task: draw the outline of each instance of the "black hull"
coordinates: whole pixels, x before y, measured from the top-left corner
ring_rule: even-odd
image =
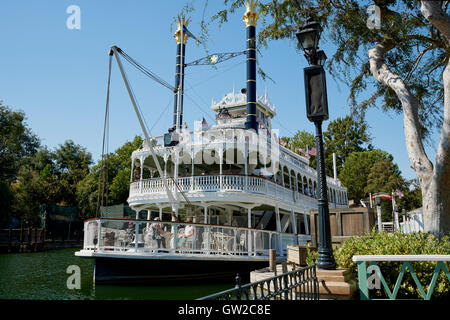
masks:
[[[234,283],[237,274],[239,274],[243,283],[249,281],[251,271],[263,268],[268,266],[268,261],[246,261],[212,260],[196,260],[188,259],[184,260],[146,259],[136,259],[95,257],[95,284],[131,284],[135,285],[144,284],[180,284],[207,283],[213,281],[216,283]]]

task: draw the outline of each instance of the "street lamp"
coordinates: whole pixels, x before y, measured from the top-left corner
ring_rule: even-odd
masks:
[[[336,265],[332,250],[330,224],[325,167],[322,133],[322,121],[329,119],[328,108],[325,72],[323,66],[327,57],[323,50],[319,50],[318,45],[322,29],[319,23],[309,18],[296,35],[300,45],[304,52],[310,66],[304,69],[305,91],[307,118],[315,124],[316,130],[317,168],[317,174],[319,194],[318,205],[318,221],[319,231],[318,262],[317,264],[319,269],[335,269]]]

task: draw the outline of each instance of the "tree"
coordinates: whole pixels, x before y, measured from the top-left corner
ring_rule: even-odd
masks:
[[[385,160],[392,162],[393,157],[386,152],[378,149],[368,151],[356,152],[351,153],[346,159],[343,167],[338,177],[344,186],[347,187],[348,199],[352,199],[356,202],[368,196],[367,188],[368,178],[374,164],[380,161]]]
[[[301,152],[299,152],[295,151],[298,147],[306,151],[308,146],[310,147],[314,147],[315,145],[315,136],[311,133],[304,130],[297,130],[293,137],[283,137],[282,139],[292,146],[294,151],[298,153],[299,155],[304,156],[306,155]],[[310,165],[314,168],[316,168],[316,165],[315,156],[309,156],[310,161]]]
[[[397,190],[406,190],[406,183],[402,177],[397,165],[390,159],[382,159],[373,164],[373,165],[370,169],[367,179],[367,184],[364,190],[366,194],[381,192],[391,193]],[[383,221],[391,221],[393,217],[392,213],[393,213],[392,201],[387,199],[381,199],[381,207],[383,215],[382,217]]]
[[[366,194],[371,193],[381,192],[385,192],[389,193],[394,191],[398,189],[404,189],[406,186],[404,179],[402,177],[397,165],[393,163],[392,159],[382,159],[373,164],[373,165],[370,169],[367,179],[367,184],[364,190]]]
[[[410,162],[419,180],[423,199],[425,229],[440,237],[450,232],[450,185],[448,181],[450,174],[450,19],[448,1],[388,0],[361,1],[349,0],[268,0],[259,2],[257,9],[261,19],[262,28],[258,35],[259,46],[266,46],[268,41],[286,38],[295,39],[295,33],[309,16],[321,22],[328,32],[323,35],[336,45],[336,50],[331,53],[327,66],[332,75],[348,84],[351,89],[349,97],[353,111],[363,117],[368,107],[380,107],[384,111],[391,110],[403,114],[405,141]],[[441,133],[434,164],[424,151],[424,142],[431,131],[440,129]],[[224,0],[227,8],[214,15],[213,19],[222,23],[227,21],[229,13],[233,13],[244,5],[244,0]],[[367,12],[379,13],[379,25],[373,24]],[[361,100],[362,93],[370,97]],[[368,10],[375,3],[375,10]]]
[[[403,197],[397,198],[396,202],[398,206],[400,211],[404,210],[407,212],[422,207],[422,197],[420,185],[419,185],[417,180],[406,181],[407,186],[403,191]]]
[[[12,111],[8,106],[3,106],[0,100],[0,179],[5,182],[10,182],[14,181],[23,159],[35,153],[40,144],[38,139],[34,133],[28,128],[25,122],[25,114],[21,111]]]
[[[86,218],[95,216],[98,209],[99,201],[99,183],[102,170],[107,170],[107,180],[104,186],[106,195],[104,197],[103,205],[112,205],[125,203],[129,195],[129,189],[131,170],[131,155],[134,150],[139,149],[142,145],[143,141],[140,136],[136,136],[132,142],[127,142],[113,153],[107,154],[104,159],[99,161],[96,165],[92,167],[89,173],[77,185],[76,197],[81,214]]]
[[[66,142],[58,147],[55,152],[55,164],[57,169],[58,181],[57,187],[58,201],[61,204],[71,206],[77,206],[76,194],[76,190],[78,182],[84,179],[89,172],[89,167],[92,163],[92,156],[90,152],[87,152],[86,148],[76,144],[71,140],[67,140]]]
[[[326,169],[326,174],[332,176],[333,174],[333,153],[336,153],[336,167],[338,174],[342,168],[346,158],[353,152],[359,152],[367,149],[363,146],[371,141],[371,139],[367,130],[367,124],[363,121],[359,123],[353,120],[351,116],[347,116],[343,118],[339,117],[328,124],[327,130],[323,133],[324,145],[324,150]]]
[[[9,107],[2,105],[0,100],[0,222],[4,223],[8,220],[13,200],[13,193],[10,188],[12,183],[17,180],[19,169],[25,158],[35,153],[40,144],[36,135],[30,130],[25,122],[25,114],[21,111],[12,111]]]
[[[310,147],[315,146],[315,136],[311,133],[304,130],[298,130],[293,137],[283,138],[287,142],[291,144],[295,148],[301,148],[306,150],[306,149],[309,145]]]

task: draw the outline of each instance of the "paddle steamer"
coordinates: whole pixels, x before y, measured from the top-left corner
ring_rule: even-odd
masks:
[[[216,123],[209,125],[203,120],[191,131],[182,129],[182,93],[185,44],[189,35],[184,18],[180,18],[175,37],[177,41],[177,62],[175,88],[182,88],[175,92],[174,118],[173,127],[163,136],[146,139],[141,148],[133,152],[128,203],[136,213],[135,219],[96,218],[85,221],[84,246],[75,255],[95,259],[95,282],[173,282],[226,279],[231,282],[238,272],[245,277],[251,271],[268,265],[269,250],[276,249],[277,259],[285,259],[287,244],[304,244],[310,240],[309,210],[317,207],[317,172],[309,166],[308,158],[293,151],[279,139],[270,121],[277,115],[266,94],[258,96],[256,90],[255,26],[258,18],[251,0],[244,16],[247,34],[247,87],[238,93],[234,89],[219,101],[212,101],[211,109],[216,115]],[[348,207],[346,190],[336,178],[327,177],[329,207]],[[144,211],[147,219],[137,219]],[[113,54],[121,51],[116,47],[112,48]]]

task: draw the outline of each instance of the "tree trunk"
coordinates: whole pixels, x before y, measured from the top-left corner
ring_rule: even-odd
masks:
[[[440,236],[450,233],[450,61],[447,55],[447,65],[443,73],[444,97],[444,110],[443,125],[437,152],[434,170],[431,183],[427,194],[424,194],[423,199],[425,223],[425,230]],[[421,11],[425,18],[435,27],[439,30],[447,41],[447,45],[450,40],[450,16],[445,13],[442,9],[442,1],[421,1]]]
[[[394,90],[402,105],[403,111],[404,126],[407,150],[411,164],[419,180],[422,192],[422,197],[424,217],[425,231],[429,231],[436,236],[441,237],[445,234],[449,234],[450,214],[450,161],[449,156],[450,134],[450,115],[449,82],[450,68],[447,64],[444,74],[445,97],[444,116],[444,123],[441,135],[435,166],[431,163],[424,150],[419,128],[418,110],[419,102],[417,98],[411,93],[402,79],[388,68],[384,61],[385,54],[390,48],[385,44],[380,43],[368,51],[371,72],[376,80]]]

